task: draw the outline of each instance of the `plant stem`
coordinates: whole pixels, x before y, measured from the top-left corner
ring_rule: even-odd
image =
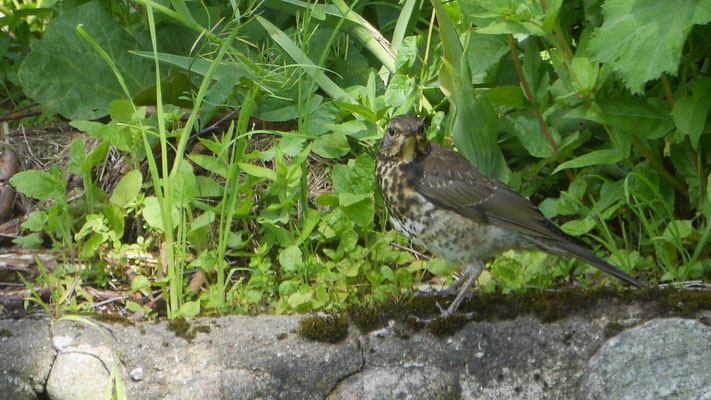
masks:
[[[535,99],[531,91],[522,69],[515,47],[512,36],[509,33],[506,37],[510,47],[515,68],[524,89],[525,94],[532,106],[534,114],[546,137],[550,145],[554,152],[558,152],[558,148],[536,104]],[[565,173],[571,182],[575,179],[571,171],[566,169]]]

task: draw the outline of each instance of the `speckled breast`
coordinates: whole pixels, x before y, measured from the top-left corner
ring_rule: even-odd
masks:
[[[497,226],[479,224],[452,211],[437,208],[407,184],[407,177],[402,175],[407,172],[396,164],[376,163],[376,174],[379,186],[390,215],[392,225],[415,244],[424,247],[437,256],[457,263],[470,264],[491,257],[504,250],[515,248],[528,248],[532,245],[519,234]]]

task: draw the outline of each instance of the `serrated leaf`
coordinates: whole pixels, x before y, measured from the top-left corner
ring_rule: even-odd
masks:
[[[635,1],[621,0],[606,0],[602,7],[605,22],[594,31],[587,50],[593,58],[609,65],[621,76],[626,86],[634,93],[640,93],[645,82],[658,78],[663,72],[676,75],[679,61],[686,37],[694,24],[704,24],[711,21],[711,2],[704,0],[680,0],[674,1],[640,0]]]
[[[22,229],[28,229],[31,231],[35,232],[45,228],[48,220],[48,216],[46,212],[42,211],[33,211],[21,225]]]
[[[53,176],[43,171],[33,170],[28,170],[17,173],[10,179],[10,183],[14,186],[17,191],[27,196],[38,200],[43,201],[49,198],[57,187],[59,185],[63,185],[63,182],[56,182]]]
[[[31,233],[31,234],[19,237],[13,239],[12,242],[20,246],[25,249],[37,249],[41,248],[44,240],[42,238],[38,233]]]

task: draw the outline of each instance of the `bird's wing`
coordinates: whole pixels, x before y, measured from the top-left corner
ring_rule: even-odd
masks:
[[[486,176],[459,154],[444,146],[433,144],[432,153],[424,160],[423,175],[416,190],[428,200],[437,206],[457,213],[478,223],[488,223],[536,237],[546,238],[550,240],[560,240],[562,232],[553,224],[529,201],[501,182]]]

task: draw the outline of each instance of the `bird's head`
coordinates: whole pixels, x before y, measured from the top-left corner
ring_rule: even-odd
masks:
[[[420,118],[408,115],[400,115],[392,118],[387,125],[380,147],[379,154],[385,157],[398,159],[405,162],[409,162],[415,159],[417,156],[426,154],[431,150],[431,146],[425,134],[423,122]]]

